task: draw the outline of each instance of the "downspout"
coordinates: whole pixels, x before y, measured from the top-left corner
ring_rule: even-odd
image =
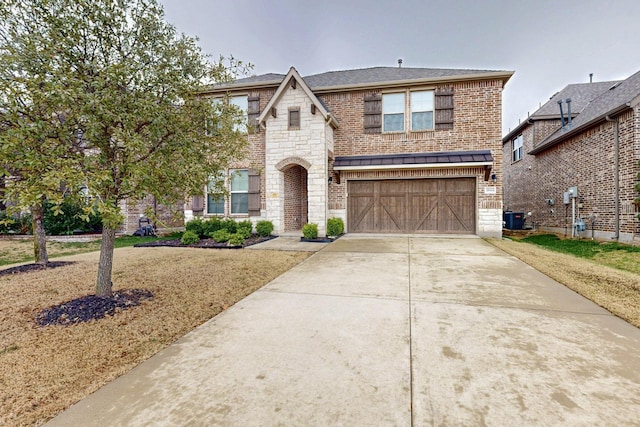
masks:
[[[619,123],[617,119],[612,119],[608,114],[605,118],[606,122],[614,122],[614,166],[614,190],[615,198],[614,202],[615,210],[615,240],[618,241],[620,236],[620,208],[619,191],[620,193],[619,182]]]

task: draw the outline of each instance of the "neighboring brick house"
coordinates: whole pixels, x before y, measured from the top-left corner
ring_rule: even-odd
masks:
[[[245,110],[250,124],[257,125],[257,131],[249,134],[250,156],[227,172],[225,179],[230,191],[229,198],[216,200],[215,196],[194,198],[185,207],[186,221],[196,216],[222,215],[255,221],[266,219],[274,223],[276,233],[300,230],[305,223],[317,223],[320,235],[324,235],[327,218],[340,217],[345,221],[347,233],[451,233],[501,237],[502,211],[502,153],[500,144],[502,89],[514,72],[500,71],[381,67],[330,72],[303,77],[292,67],[286,75],[270,74],[242,79],[226,86],[212,88],[205,96],[217,97],[228,95],[231,102]]]
[[[181,209],[181,204],[169,206],[157,203],[156,199],[152,196],[148,196],[139,202],[133,202],[129,200],[120,201],[120,211],[124,219],[122,224],[118,229],[118,233],[131,234],[138,230],[140,218],[147,218],[147,211],[152,212],[156,219],[155,224],[159,232],[165,232],[178,229],[184,226],[184,219]]]
[[[608,240],[612,239],[627,242],[640,242],[640,223],[637,217],[639,211],[633,200],[639,195],[633,188],[638,181],[640,150],[640,71],[625,80],[570,85],[555,95],[537,111],[503,138],[504,176],[504,202],[506,210],[525,213],[526,224],[546,231]],[[577,187],[577,198],[564,196],[571,187]],[[558,101],[562,101],[565,123],[562,127]],[[585,223],[586,229],[581,232],[573,226],[581,221]],[[567,99],[571,100],[571,120],[568,122]]]

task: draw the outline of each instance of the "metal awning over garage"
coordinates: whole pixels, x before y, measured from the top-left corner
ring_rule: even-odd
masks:
[[[404,174],[394,175],[394,171],[425,169],[447,169],[470,168],[484,170],[484,179],[488,181],[493,163],[493,158],[489,150],[467,151],[394,154],[388,155],[346,156],[335,158],[333,168],[339,181],[341,172],[347,173],[389,171],[385,176],[360,174],[357,179],[349,179],[347,185],[347,225],[349,232],[382,233],[419,233],[474,234],[476,230],[476,177],[459,176],[420,178],[404,178]]]
[[[482,166],[490,168],[493,164],[493,158],[489,150],[480,150],[476,151],[466,151],[419,153],[393,154],[381,155],[351,156],[339,156],[335,158],[333,167],[334,171],[353,170],[409,169],[430,168],[463,167],[473,167]]]

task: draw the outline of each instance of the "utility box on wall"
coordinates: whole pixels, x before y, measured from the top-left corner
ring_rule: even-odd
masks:
[[[503,220],[505,223],[505,228],[512,230],[522,230],[524,227],[524,212],[503,212]]]

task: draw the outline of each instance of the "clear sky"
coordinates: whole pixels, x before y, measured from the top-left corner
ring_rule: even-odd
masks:
[[[459,68],[516,71],[503,92],[503,134],[569,83],[587,83],[592,72],[594,82],[623,79],[640,70],[640,0],[476,0],[323,0],[160,0],[165,9],[166,19],[180,31],[199,38],[202,49],[213,56],[230,55],[254,65],[253,74],[276,73],[285,74],[292,65],[304,76],[328,71],[381,66],[397,66],[397,59],[402,58],[404,67]]]

